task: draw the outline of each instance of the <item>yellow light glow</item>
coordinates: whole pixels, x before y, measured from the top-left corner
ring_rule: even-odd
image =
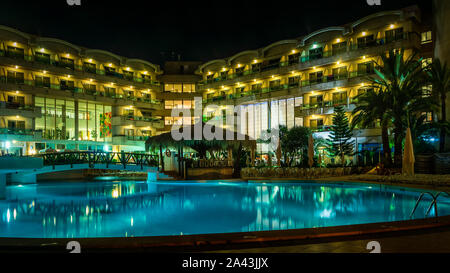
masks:
[[[314,65],[313,70],[316,70],[316,67]]]
[[[340,65],[341,62],[339,61],[338,60],[337,65]]]
[[[19,116],[17,114],[16,119],[19,119]]]
[[[93,82],[93,79],[88,80],[91,82]]]
[[[366,32],[362,32],[362,36],[366,36],[367,33]]]
[[[258,80],[254,79],[254,83],[255,82]]]
[[[276,76],[273,75],[270,77],[274,78]]]
[[[209,71],[208,74],[209,75],[211,75],[213,73]]]
[[[133,89],[135,87],[131,86],[130,85],[130,89]]]
[[[44,74],[46,74],[48,72],[44,70],[43,73]]]
[[[13,46],[17,46],[17,42],[13,42]]]
[[[108,66],[111,67],[112,65],[112,63],[109,63]]]
[[[70,76],[72,75],[67,75],[68,78],[72,77]]]
[[[20,67],[16,65],[15,68],[16,69],[18,69]]]
[[[130,69],[130,67],[127,67],[126,70],[129,71]]]
[[[291,52],[292,54],[296,53],[296,50],[293,49]]]
[[[70,54],[66,54],[66,57],[70,57]]]
[[[364,61],[366,58],[366,56],[363,56]]]
[[[337,43],[341,42],[341,39],[339,37],[336,41]]]
[[[114,83],[112,82],[109,84],[114,85]]]
[[[114,198],[118,198],[119,197],[119,193],[117,189],[114,189],[112,192],[112,197]]]
[[[149,72],[145,71],[143,73],[144,75],[148,75],[146,74]]]
[[[240,68],[241,66],[241,64],[238,64],[237,67]]]
[[[256,58],[254,61],[253,59],[253,63],[257,63],[257,62]]]
[[[16,90],[16,94],[19,94],[21,92],[17,91]]]
[[[45,50],[46,49],[42,48],[41,47],[40,52],[44,52]]]
[[[392,24],[390,25],[390,29],[392,29],[396,26],[393,24]]]

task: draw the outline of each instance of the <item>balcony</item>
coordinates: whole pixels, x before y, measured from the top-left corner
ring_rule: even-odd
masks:
[[[73,76],[78,76],[82,78],[88,76],[83,74],[86,73],[100,75],[111,77],[126,81],[130,84],[130,82],[141,84],[150,84],[154,86],[160,86],[159,82],[148,79],[139,78],[131,76],[124,76],[124,74],[116,72],[110,72],[100,69],[95,69],[87,67],[83,65],[80,66],[73,62],[61,61],[57,61],[53,59],[42,56],[32,55],[15,52],[0,50],[0,57],[6,58],[4,63],[12,65],[29,66],[30,69],[47,70],[53,69],[52,67],[60,69],[58,72],[61,73],[66,73],[68,72],[63,70],[68,70],[72,73],[76,74]],[[111,81],[111,79],[105,79],[105,81]],[[6,60],[10,59],[9,61]]]
[[[199,84],[200,89],[216,88],[221,85],[228,84],[234,84],[238,82],[243,82],[252,80],[256,74],[258,78],[270,77],[273,74],[286,74],[295,70],[304,70],[314,66],[318,66],[330,64],[337,61],[345,61],[354,59],[366,55],[378,55],[391,49],[404,47],[407,48],[415,46],[420,44],[418,37],[414,36],[416,33],[404,33],[388,41],[384,39],[379,39],[363,44],[351,44],[344,50],[337,50],[323,51],[322,54],[316,54],[310,55],[308,51],[304,56],[300,57],[298,61],[296,59],[269,65],[259,70],[245,70],[239,74],[229,74],[225,77],[221,77],[200,81]]]
[[[148,127],[150,126],[156,128],[162,128],[164,125],[164,121],[158,118],[139,116],[127,115],[123,115],[121,116],[116,116],[112,117],[112,125],[115,126],[129,126],[131,125],[137,127]]]
[[[14,103],[2,101],[0,103],[0,116],[21,116],[27,118],[38,118],[42,116],[41,109],[41,107],[35,107],[31,105],[27,105],[18,103]]]
[[[318,103],[310,104],[305,104],[301,106],[297,107],[295,107],[295,115],[296,117],[313,115],[329,115],[334,113],[334,107],[341,106],[343,106],[346,111],[352,111],[355,107],[355,106],[351,99],[349,100],[344,100],[326,101]]]
[[[8,140],[9,141],[38,141],[42,140],[42,130],[23,129],[17,128],[0,128],[0,138],[4,141]]]
[[[305,80],[298,83],[287,84],[254,90],[236,94],[231,94],[224,96],[217,96],[203,100],[203,104],[213,103],[220,104],[224,104],[230,101],[237,104],[252,100],[263,99],[273,97],[272,92],[277,92],[277,95],[289,95],[292,90],[297,90],[299,94],[303,92],[326,90],[329,90],[338,87],[346,86],[347,81],[353,80],[355,84],[359,81],[357,80],[374,74],[363,71],[356,71],[354,72],[350,72],[346,74],[332,75],[325,76],[318,79],[310,80]],[[282,94],[278,93],[282,92]]]

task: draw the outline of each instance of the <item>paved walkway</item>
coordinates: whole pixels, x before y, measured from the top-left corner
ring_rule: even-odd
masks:
[[[214,253],[368,253],[371,251],[366,249],[368,242],[373,241],[377,241],[381,244],[381,253],[450,253],[450,228],[447,227],[429,232],[410,232],[400,236],[392,237],[387,236],[383,237],[362,238],[355,240],[321,243],[286,246],[279,246],[233,250],[215,251],[211,251]]]

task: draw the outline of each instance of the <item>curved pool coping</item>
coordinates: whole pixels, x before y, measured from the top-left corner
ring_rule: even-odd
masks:
[[[16,251],[20,250],[43,251],[65,251],[68,241],[78,241],[83,249],[94,252],[111,251],[177,252],[186,252],[209,251],[228,249],[237,249],[266,247],[272,244],[293,245],[335,241],[345,241],[364,237],[373,238],[387,236],[399,236],[413,231],[428,232],[441,228],[450,229],[450,215],[423,219],[389,222],[362,224],[344,226],[268,231],[212,234],[139,237],[125,238],[121,237],[101,238],[82,238],[52,239],[30,238],[0,238],[0,251]]]
[[[110,251],[183,252],[210,251],[228,249],[237,249],[266,247],[272,244],[297,245],[301,244],[334,241],[341,241],[355,239],[362,237],[399,236],[409,232],[431,232],[436,229],[443,228],[450,230],[450,215],[429,218],[397,221],[326,227],[282,230],[207,234],[159,236],[133,237],[76,238],[12,238],[0,237],[0,251],[55,251],[59,252],[66,251],[66,244],[71,241],[78,241],[84,249],[95,252]],[[391,184],[369,181],[344,181],[280,179],[263,179],[271,182],[286,183],[296,181],[300,182],[351,183],[376,184],[386,186],[408,188],[426,191],[439,189],[434,188],[411,186],[400,184]],[[259,183],[265,181],[252,180],[247,183]]]

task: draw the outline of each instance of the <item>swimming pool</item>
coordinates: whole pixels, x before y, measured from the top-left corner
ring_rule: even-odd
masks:
[[[379,185],[348,183],[283,182],[255,183],[219,181],[206,181],[194,183],[175,182],[167,183],[149,183],[137,181],[79,182],[41,183],[33,185],[13,186],[7,187],[7,200],[0,201],[0,237],[19,238],[62,238],[129,237],[223,233],[311,228],[406,220],[410,219],[410,214],[421,192],[411,189]],[[450,215],[450,199],[443,196],[438,199],[438,216]],[[431,201],[430,197],[426,196],[417,209],[414,219],[425,217],[425,213]],[[428,217],[435,215],[433,209]]]

